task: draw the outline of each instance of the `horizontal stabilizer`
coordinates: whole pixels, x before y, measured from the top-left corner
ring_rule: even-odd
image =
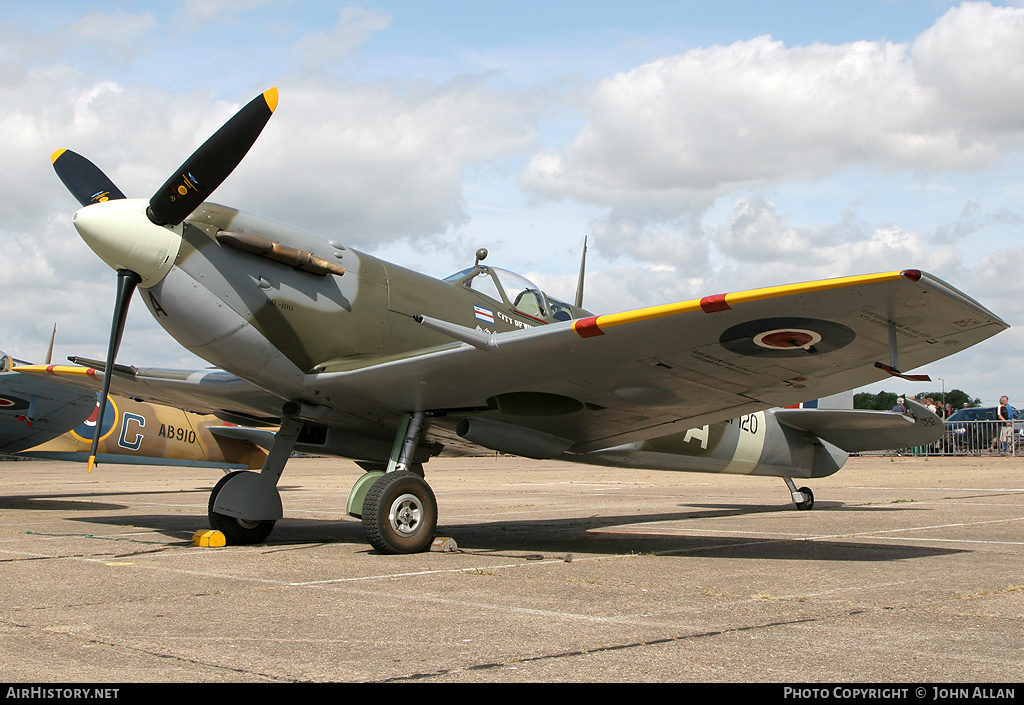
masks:
[[[781,409],[774,412],[779,424],[812,434],[848,452],[857,452],[929,445],[942,437],[945,428],[942,420],[925,406],[908,399],[909,414],[887,411],[857,410]]]

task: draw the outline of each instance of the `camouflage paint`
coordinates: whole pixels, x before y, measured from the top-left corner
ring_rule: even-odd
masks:
[[[591,464],[664,470],[807,478],[828,476],[839,470],[849,457],[846,453],[808,434],[796,432],[777,423],[772,410],[744,415],[733,420],[711,424],[674,434],[591,453],[566,456],[572,461]]]
[[[210,431],[210,426],[224,426],[223,422],[212,416],[194,414],[164,406],[115,397],[108,397],[108,410],[105,417],[112,420],[98,447],[98,452],[108,462],[159,464],[212,466],[254,469],[261,466],[266,455],[263,450],[248,442],[218,436]],[[91,432],[83,433],[85,423],[65,434],[20,453],[25,456],[59,459],[85,459],[90,449]]]
[[[154,318],[182,345],[213,364],[228,369],[281,396],[312,401],[302,385],[304,373],[340,371],[425,349],[460,344],[450,337],[416,323],[412,316],[426,315],[491,334],[549,323],[522,313],[479,292],[409,270],[297,229],[209,202],[200,207],[184,224],[182,240],[174,266],[161,281],[139,292]],[[218,242],[215,235],[222,230],[256,235],[294,247],[345,267],[346,274],[319,276]],[[495,312],[492,323],[481,322],[476,306]]]

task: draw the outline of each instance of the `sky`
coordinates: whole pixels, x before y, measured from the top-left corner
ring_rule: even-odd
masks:
[[[92,159],[127,195],[150,197],[180,163],[242,105],[272,85],[280,88],[279,108],[248,156],[210,199],[278,220],[440,278],[471,265],[477,248],[489,249],[488,264],[520,272],[560,299],[573,300],[584,238],[588,240],[586,308],[611,312],[763,286],[907,268],[923,269],[974,297],[1010,324],[1011,329],[965,352],[915,371],[932,375],[932,384],[888,380],[864,389],[911,393],[958,388],[992,406],[1002,394],[1024,407],[1021,358],[1024,324],[1024,1],[951,3],[936,0],[580,2],[394,0],[355,5],[282,0],[86,1],[12,4],[0,21],[0,254],[0,349],[22,359],[41,362],[56,324],[55,362],[69,355],[104,357],[116,277],[84,244],[70,222],[78,205],[51,170],[50,153],[67,147]],[[177,345],[135,301],[117,361],[138,366],[193,368],[206,364]]]

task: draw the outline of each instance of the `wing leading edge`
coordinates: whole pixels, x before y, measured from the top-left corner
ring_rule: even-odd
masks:
[[[199,413],[275,422],[280,415],[283,400],[235,376],[220,370],[175,370],[116,366],[111,382],[111,393],[166,405]],[[21,365],[14,368],[14,372],[37,377],[58,378],[64,383],[84,389],[95,391],[101,390],[104,373],[101,362],[95,366],[59,365]]]
[[[873,363],[891,361],[890,331],[894,329],[901,368],[911,370],[974,345],[1009,327],[982,305],[940,280],[914,269],[722,294],[689,301],[494,335],[488,346],[451,345],[345,371],[307,375],[306,386],[333,406],[341,397],[388,411],[431,411],[437,425],[468,416],[484,415],[572,440],[572,452],[584,452],[653,437],[771,407],[781,407],[874,383],[887,375]]]
[[[890,335],[896,338],[901,369],[914,369],[974,345],[1009,327],[977,302],[938,279],[912,269],[722,294],[671,304],[492,335],[484,346],[460,342],[376,361],[367,355],[354,369],[305,375],[307,396],[333,412],[322,419],[323,425],[386,438],[394,432],[384,428],[408,411],[429,411],[434,438],[456,451],[458,421],[482,416],[568,440],[570,452],[582,453],[661,436],[772,407],[782,407],[870,384],[887,376],[875,363],[892,361]],[[263,419],[278,417],[284,400],[224,371],[183,371],[126,368],[114,370],[112,391],[199,412]],[[98,389],[104,373],[91,367],[21,366],[19,373],[59,376],[84,388]]]

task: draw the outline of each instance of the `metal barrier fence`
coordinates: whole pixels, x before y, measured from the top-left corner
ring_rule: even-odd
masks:
[[[1024,421],[1016,421],[1012,428],[1007,422],[986,420],[978,421],[962,421],[946,423],[945,435],[932,445],[862,453],[864,455],[977,456],[986,455],[1011,455],[1024,454]]]

